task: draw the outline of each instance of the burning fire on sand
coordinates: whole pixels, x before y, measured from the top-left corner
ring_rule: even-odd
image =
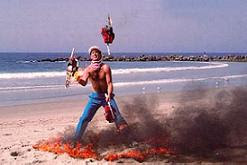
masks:
[[[92,158],[98,160],[114,161],[120,159],[126,159],[130,158],[134,159],[139,162],[143,162],[150,158],[153,158],[159,156],[159,157],[172,155],[174,152],[168,148],[164,146],[158,146],[157,144],[153,145],[153,139],[151,140],[147,140],[141,141],[136,144],[135,143],[135,147],[125,147],[123,150],[119,151],[119,148],[122,148],[117,144],[112,144],[118,151],[112,151],[105,154],[100,153],[98,150],[100,150],[100,147],[95,143],[82,144],[78,142],[75,145],[71,142],[66,142],[63,138],[59,137],[61,138],[56,138],[49,140],[43,140],[34,145],[33,144],[33,148],[41,151],[45,151],[54,153],[59,155],[60,154],[65,154],[65,153],[74,158],[82,158],[80,159]]]

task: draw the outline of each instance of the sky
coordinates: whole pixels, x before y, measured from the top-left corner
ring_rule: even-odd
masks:
[[[108,13],[112,16],[114,32],[116,36],[111,48],[112,52],[218,52],[247,52],[247,0],[0,0],[0,52],[69,52],[73,47],[80,52],[87,52],[88,48],[93,45],[97,45],[104,51],[106,51],[100,32],[101,27],[105,26]]]

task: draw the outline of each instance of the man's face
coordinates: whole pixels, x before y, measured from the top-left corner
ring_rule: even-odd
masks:
[[[91,51],[91,55],[90,56],[93,61],[96,61],[100,60],[102,55],[101,56],[101,52],[96,49],[95,49]]]

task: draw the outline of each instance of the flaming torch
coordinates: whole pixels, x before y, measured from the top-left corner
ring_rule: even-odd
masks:
[[[112,20],[109,14],[108,15],[107,19],[107,23],[101,30],[101,34],[103,38],[103,40],[106,45],[109,57],[111,55],[110,50],[110,49],[109,45],[112,44],[113,41],[115,37],[115,35],[113,31],[112,22]]]

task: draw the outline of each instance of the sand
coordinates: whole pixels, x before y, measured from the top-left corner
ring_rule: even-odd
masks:
[[[55,101],[54,100],[49,102],[15,106],[0,107],[0,132],[1,136],[0,143],[0,164],[91,164],[140,163],[132,159],[123,159],[111,162],[105,160],[83,159],[75,159],[66,154],[57,155],[53,153],[36,150],[32,146],[36,144],[41,140],[60,136],[67,130],[73,130],[76,125],[78,120],[87,101],[86,99],[82,100],[80,96],[76,98],[65,98]],[[151,112],[147,114],[151,116],[152,120],[161,120],[165,123],[171,124],[171,126],[166,126],[170,132],[176,132],[181,127],[174,127],[175,120],[182,118],[174,117],[176,111],[181,112],[186,109],[180,107],[185,107],[192,106],[200,109],[200,107],[214,108],[217,104],[215,97],[222,93],[222,91],[230,91],[230,89],[211,89],[209,90],[198,90],[187,92],[176,92],[134,95],[116,97],[119,107],[127,121],[130,125],[135,123],[142,122],[143,118],[138,118],[131,114],[137,108],[133,106],[135,103],[136,106],[145,104],[146,108]],[[188,163],[231,163],[235,162],[240,163],[247,163],[247,159],[246,138],[243,137],[235,146],[214,148],[212,150],[213,154],[208,157],[200,156],[189,153],[189,154],[179,152],[174,155],[168,155],[164,158],[156,158],[144,160],[143,164],[153,164]],[[108,128],[115,129],[114,124],[109,124],[104,118],[103,109],[100,108],[86,131],[95,130],[100,131]],[[227,104],[231,104],[232,98],[228,98],[222,97],[222,103]],[[246,123],[239,123],[243,127],[241,131],[246,130],[244,124]],[[179,137],[172,133],[171,137]],[[125,106],[128,105],[135,108],[129,108]],[[214,153],[215,157],[212,156]]]

